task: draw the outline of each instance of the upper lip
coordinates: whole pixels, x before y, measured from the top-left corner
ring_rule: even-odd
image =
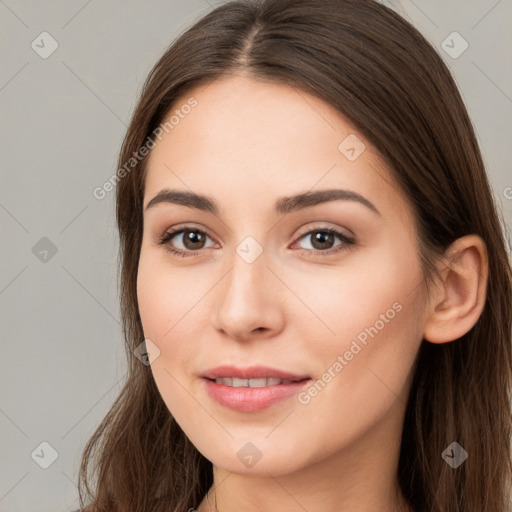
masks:
[[[208,370],[202,373],[201,377],[209,379],[223,378],[232,377],[244,379],[273,378],[278,378],[282,380],[290,380],[297,381],[307,379],[310,377],[306,375],[294,374],[293,373],[265,366],[254,366],[243,368],[227,365],[223,365]]]

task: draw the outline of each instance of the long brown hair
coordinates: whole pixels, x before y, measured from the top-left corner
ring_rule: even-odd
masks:
[[[480,235],[488,246],[489,277],[485,307],[476,325],[459,340],[443,344],[421,343],[405,415],[397,477],[403,494],[415,512],[507,512],[509,504],[511,470],[512,274],[503,234],[505,226],[494,201],[471,121],[449,70],[436,51],[417,30],[396,13],[372,0],[242,0],[221,4],[178,37],[152,69],[147,78],[120,151],[117,181],[117,220],[120,238],[121,309],[128,362],[126,383],[112,407],[86,445],[80,469],[80,504],[95,512],[184,512],[199,505],[213,481],[212,464],[196,450],[169,412],[158,391],[149,368],[134,357],[134,351],[144,338],[137,302],[136,281],[142,234],[142,205],[147,157],[130,160],[151,139],[172,108],[191,88],[234,72],[244,72],[256,78],[286,84],[316,96],[340,111],[381,154],[415,211],[420,251],[427,287],[438,257],[456,238],[473,233]],[[466,461],[453,470],[440,455],[455,440],[470,454]],[[93,469],[95,491],[91,491],[89,469]]]

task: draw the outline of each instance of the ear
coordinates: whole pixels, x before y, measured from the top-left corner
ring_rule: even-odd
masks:
[[[456,340],[465,334],[475,325],[483,310],[487,292],[488,270],[488,257],[486,245],[482,238],[477,235],[468,235],[458,239],[451,244],[440,263],[440,269],[441,280],[429,299],[429,308],[424,329],[424,340],[434,343],[444,343]]]

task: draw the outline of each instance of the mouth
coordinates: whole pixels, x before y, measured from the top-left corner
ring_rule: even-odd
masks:
[[[310,379],[308,377],[292,379],[282,379],[273,377],[267,378],[254,378],[248,379],[233,377],[224,377],[220,378],[205,378],[209,381],[226,386],[236,388],[258,388],[281,385],[293,384],[303,382]]]
[[[208,378],[202,377],[205,386],[205,390],[210,399],[222,406],[233,411],[244,413],[255,413],[279,404],[285,404],[287,400],[298,394],[312,381],[310,377],[293,380],[289,379],[269,378],[248,379],[224,377],[220,378]]]
[[[285,370],[259,365],[254,365],[250,367],[239,367],[232,365],[223,365],[204,371],[200,376],[211,380],[226,379],[225,384],[243,387],[262,387],[265,385],[276,385],[282,383],[297,382],[310,377],[309,375],[301,374],[296,374]],[[269,380],[270,384],[265,383]]]

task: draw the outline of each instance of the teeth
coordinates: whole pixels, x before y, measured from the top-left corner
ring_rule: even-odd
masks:
[[[291,380],[282,380],[278,378],[261,378],[253,379],[231,378],[216,378],[215,381],[217,384],[221,384],[226,385],[232,387],[262,387],[283,384],[288,384],[292,382]]]

